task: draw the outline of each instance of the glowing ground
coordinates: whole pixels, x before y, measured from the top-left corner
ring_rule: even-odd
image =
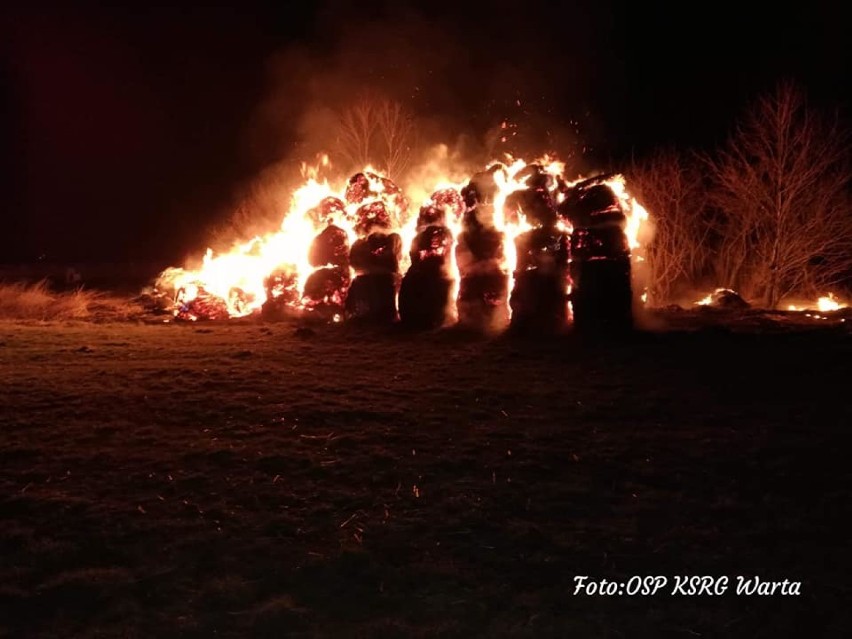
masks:
[[[569,334],[554,339],[484,338],[449,330],[419,335],[371,332],[345,325],[297,330],[294,325],[242,321],[200,325],[0,323],[0,636],[56,637],[435,636],[839,636],[848,627],[850,482],[849,331],[838,328],[732,332],[718,327],[641,334],[616,342],[593,343]],[[618,580],[637,575],[706,575],[801,580],[800,597],[574,597],[574,575]]]

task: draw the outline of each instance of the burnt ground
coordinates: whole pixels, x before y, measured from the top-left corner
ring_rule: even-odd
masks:
[[[601,342],[569,334],[552,338],[480,337],[451,330],[416,335],[336,325],[311,329],[252,321],[187,325],[135,323],[0,323],[0,637],[480,636],[725,637],[842,636],[850,631],[850,435],[849,366],[852,344],[846,325],[784,326],[738,320],[698,326],[687,317],[667,330]],[[625,581],[633,575],[741,575],[801,581],[801,596],[718,596],[672,597],[671,583],[657,596],[574,596],[574,575]]]

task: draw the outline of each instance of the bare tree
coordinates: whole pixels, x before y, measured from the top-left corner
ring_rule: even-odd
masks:
[[[336,155],[353,168],[362,168],[370,163],[387,174],[391,178],[400,179],[408,168],[415,147],[416,129],[413,117],[400,103],[392,100],[368,95],[361,98],[353,105],[339,114],[339,122],[336,149]]]
[[[377,123],[375,102],[368,98],[363,98],[343,112],[339,116],[337,144],[335,155],[353,167],[363,167],[371,162],[373,139]]]
[[[665,149],[642,161],[633,163],[629,177],[630,189],[650,212],[654,228],[654,236],[645,248],[649,301],[657,305],[672,301],[677,290],[696,283],[705,270],[710,252],[708,242],[710,229],[706,216],[707,192],[702,173],[693,156],[682,156],[673,149]]]
[[[803,92],[791,83],[782,83],[775,92],[760,97],[738,125],[729,141],[717,156],[704,159],[714,182],[713,200],[719,211],[716,228],[719,244],[715,263],[719,284],[736,289],[746,297],[763,300],[771,309],[790,293],[811,293],[813,289],[828,286],[850,271],[852,259],[852,211],[849,206],[850,168],[846,145],[849,137],[836,118],[828,118],[810,107]]]

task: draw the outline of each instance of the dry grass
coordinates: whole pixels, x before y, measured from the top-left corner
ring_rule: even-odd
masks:
[[[90,314],[90,308],[100,295],[96,292],[80,289],[64,293],[51,291],[45,279],[34,284],[20,283],[0,284],[0,319],[24,319],[39,320],[62,319],[86,319]]]
[[[62,320],[106,320],[117,321],[131,319],[143,310],[131,300],[117,297],[98,291],[81,288],[64,292],[52,291],[46,279],[35,283],[0,283],[0,320],[32,320],[39,321]]]

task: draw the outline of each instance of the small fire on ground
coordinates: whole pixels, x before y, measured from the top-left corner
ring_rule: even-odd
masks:
[[[788,305],[787,310],[792,311],[809,311],[830,312],[840,310],[849,306],[847,304],[837,299],[831,292],[826,295],[821,297],[815,302],[803,305]]]
[[[848,304],[840,300],[832,293],[828,293],[820,297],[816,301],[797,304],[788,304],[784,310],[802,313],[807,317],[818,319],[829,319],[817,313],[829,313],[848,308]],[[718,288],[693,304],[697,306],[730,306],[730,300],[742,300],[739,294],[730,289]]]

